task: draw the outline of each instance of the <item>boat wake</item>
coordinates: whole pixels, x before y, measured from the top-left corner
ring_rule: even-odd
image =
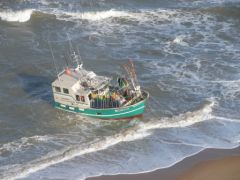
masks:
[[[26,163],[23,165],[14,165],[14,168],[10,168],[7,166],[0,168],[4,170],[4,174],[2,175],[1,179],[10,179],[23,178],[31,174],[44,169],[48,167],[65,161],[70,160],[78,156],[81,156],[85,154],[92,153],[98,151],[103,150],[122,142],[131,141],[144,138],[152,134],[152,130],[157,129],[177,127],[185,127],[202,121],[211,119],[211,114],[214,106],[214,102],[210,102],[202,107],[202,108],[193,112],[187,112],[171,118],[152,119],[147,122],[140,122],[135,125],[128,128],[124,128],[118,133],[114,135],[106,137],[96,142],[91,142],[86,144],[76,145],[69,147],[64,148],[60,150],[53,151],[42,157]]]

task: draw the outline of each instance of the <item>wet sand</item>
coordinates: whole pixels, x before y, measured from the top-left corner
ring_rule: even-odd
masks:
[[[201,180],[205,179],[218,180],[239,180],[240,178],[240,156],[237,156],[233,157],[229,157],[218,160],[214,160],[200,163],[181,175],[181,176],[176,179],[183,180]]]
[[[135,180],[133,179],[140,180],[199,180],[205,179],[218,180],[240,180],[240,146],[239,148],[224,150],[226,149],[207,149],[193,156],[187,158],[171,167],[154,171],[153,172],[137,174],[127,175],[123,175],[101,176],[92,178],[88,178],[88,180]]]

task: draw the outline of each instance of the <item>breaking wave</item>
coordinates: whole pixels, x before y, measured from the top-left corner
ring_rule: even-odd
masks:
[[[103,20],[108,18],[121,17],[129,17],[133,16],[129,13],[124,11],[120,11],[112,9],[106,11],[86,12],[71,12],[55,10],[51,10],[44,9],[46,10],[37,10],[40,12],[45,13],[51,15],[56,15],[57,19],[62,20],[69,20],[73,21],[79,19],[92,21],[96,21]],[[30,20],[32,15],[35,10],[33,9],[27,9],[25,10],[17,11],[7,10],[9,11],[0,12],[0,16],[1,20],[11,22],[26,22]]]
[[[212,101],[206,104],[201,108],[200,109],[193,112],[188,112],[181,114],[177,116],[174,116],[170,118],[163,118],[159,123],[151,122],[150,122],[145,125],[144,124],[144,129],[147,130],[162,128],[163,128],[184,127],[193,125],[194,124],[200,122],[204,120],[208,120],[212,118],[212,111],[215,104],[215,103],[216,102]]]
[[[54,9],[24,9],[26,10],[21,10],[17,11],[9,10],[1,12],[0,11],[0,16],[1,20],[11,22],[26,22],[30,20],[32,15],[35,13],[33,12],[38,12],[50,15],[55,15],[57,19],[62,20],[71,21],[82,20],[95,21],[99,21],[104,20],[110,18],[115,18],[126,17],[130,19],[135,19],[141,21],[146,21],[150,20],[154,17],[157,17],[160,21],[162,20],[166,20],[171,16],[177,13],[175,12],[177,11],[171,10],[157,9],[153,11],[154,10],[146,10],[141,9],[137,11],[123,10],[119,10],[113,9],[102,11],[77,12],[65,11]]]
[[[33,173],[44,169],[50,166],[72,159],[75,157],[94,152],[106,149],[119,143],[128,141],[132,141],[146,137],[152,134],[151,130],[157,129],[177,127],[184,127],[189,126],[195,123],[211,119],[212,110],[214,106],[214,102],[210,102],[202,107],[202,108],[193,112],[189,112],[175,116],[171,118],[167,118],[159,119],[156,123],[156,119],[153,119],[148,122],[141,122],[130,128],[122,130],[121,132],[116,134],[112,136],[109,136],[104,139],[93,142],[83,145],[77,145],[65,148],[59,151],[54,151],[47,154],[47,155],[35,160],[29,162],[23,165],[17,165],[13,168],[9,168],[8,166],[1,168],[6,169],[5,172],[1,178],[4,179],[10,179],[23,178]]]
[[[131,17],[131,14],[124,11],[119,11],[112,9],[111,10],[105,11],[90,12],[86,12],[80,13],[82,12],[77,13],[73,12],[66,12],[65,14],[72,17],[74,19],[83,19],[87,20],[96,21],[105,19],[115,17],[127,17],[127,16]]]
[[[175,14],[177,12],[173,10],[156,9],[155,11],[151,10],[141,9],[137,11],[123,10],[110,9],[110,10],[103,11],[99,11],[93,12],[95,11],[89,12],[56,12],[55,14],[59,20],[80,20],[97,21],[106,20],[104,19],[113,18],[126,17],[129,19],[136,19],[140,21],[152,20],[152,17],[158,16],[159,20],[165,20],[169,18],[170,16]]]
[[[15,11],[10,10],[6,11],[0,12],[0,19],[5,21],[12,22],[25,22],[29,21],[34,10],[30,9],[25,9],[27,10]]]

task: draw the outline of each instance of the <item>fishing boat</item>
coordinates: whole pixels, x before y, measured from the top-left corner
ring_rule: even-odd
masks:
[[[94,118],[109,119],[121,119],[130,118],[141,115],[144,113],[146,102],[149,96],[148,92],[142,90],[138,82],[133,62],[129,60],[130,61],[122,66],[126,72],[126,76],[117,78],[114,86],[113,79],[105,76],[100,76],[96,74],[92,71],[86,70],[83,66],[83,62],[79,63],[80,61],[79,55],[74,52],[71,57],[75,63],[76,61],[75,66],[69,67],[64,68],[62,72],[57,73],[57,78],[52,84],[52,88],[54,100],[54,107],[59,109],[64,110],[69,112],[78,113],[85,116],[89,116]]]

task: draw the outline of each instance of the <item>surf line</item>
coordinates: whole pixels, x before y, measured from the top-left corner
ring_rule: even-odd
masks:
[[[1,178],[4,179],[15,179],[27,177],[29,175],[44,169],[48,167],[65,161],[70,160],[76,157],[86,154],[99,151],[115,145],[121,142],[132,141],[146,137],[152,134],[150,130],[154,129],[163,128],[178,127],[182,127],[189,126],[197,122],[204,120],[208,120],[212,118],[210,115],[214,106],[214,101],[210,101],[210,103],[204,106],[200,109],[196,111],[192,112],[193,118],[188,112],[183,114],[178,115],[177,117],[173,117],[173,119],[180,118],[180,122],[183,121],[185,122],[187,118],[189,122],[183,125],[179,125],[179,121],[177,124],[174,123],[171,125],[163,127],[164,121],[156,124],[148,123],[150,124],[139,124],[139,127],[138,127],[132,131],[128,130],[129,131],[124,131],[117,134],[109,137],[102,141],[88,145],[84,150],[81,145],[66,149],[66,148],[56,154],[51,153],[42,158],[38,159],[28,162],[25,166],[15,167],[8,171],[6,175]],[[200,113],[199,119],[197,118]]]
[[[31,174],[44,169],[50,166],[75,158],[75,157],[94,152],[98,151],[103,150],[109,147],[124,141],[132,141],[138,139],[143,138],[151,134],[146,132],[136,133],[135,131],[131,133],[124,133],[124,137],[122,137],[120,133],[114,136],[93,144],[91,144],[86,148],[82,150],[82,146],[78,146],[62,150],[63,151],[56,153],[58,154],[50,154],[42,158],[29,162],[24,166],[14,167],[14,170],[11,169],[6,175],[1,178],[4,179],[17,179],[26,177],[30,175]]]

